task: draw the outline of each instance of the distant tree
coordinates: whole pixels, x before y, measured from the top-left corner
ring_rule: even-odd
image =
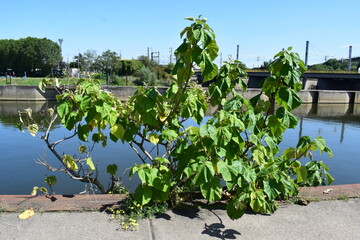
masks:
[[[83,64],[83,69],[86,71],[93,71],[93,65],[97,57],[97,54],[95,50],[88,50],[82,54],[84,59]]]
[[[158,65],[155,61],[148,58],[147,56],[142,55],[138,57],[138,60],[142,62],[143,63],[145,67],[152,67],[156,65]]]
[[[71,64],[73,68],[80,68],[80,70],[84,70],[83,65],[84,67],[84,58],[82,54],[80,52],[79,54],[74,56],[72,64]]]
[[[116,73],[123,76],[127,75],[131,75],[135,73],[137,71],[143,68],[144,68],[144,64],[141,61],[137,60],[130,60],[118,59],[115,64],[114,69],[115,73]]]
[[[103,55],[98,56],[95,60],[93,65],[95,69],[96,70],[100,72],[112,74],[115,68],[116,61],[120,59],[119,55],[118,57],[116,53],[116,52],[109,50],[106,51],[101,54]]]
[[[52,68],[57,67],[60,63],[62,59],[60,46],[56,43],[46,38],[41,39],[32,37],[28,37],[17,40],[0,40],[0,71],[7,71],[5,70],[10,69],[20,75],[22,75],[25,71],[29,75],[34,74],[37,72],[44,76],[50,73]]]
[[[247,69],[247,66],[245,65],[246,64],[240,61],[237,61],[239,68],[243,69]]]
[[[267,61],[262,62],[264,63],[259,67],[259,69],[263,69],[264,70],[268,69],[268,67],[271,62],[271,60]]]

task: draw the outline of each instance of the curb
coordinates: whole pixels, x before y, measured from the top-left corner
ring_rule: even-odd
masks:
[[[0,211],[15,212],[23,211],[29,208],[32,208],[39,212],[64,211],[101,211],[110,206],[117,205],[127,196],[124,194],[94,194],[92,195],[40,195],[36,196],[28,195],[0,195]],[[360,184],[348,184],[346,185],[320,186],[318,187],[306,187],[300,188],[298,198],[310,201],[331,200],[354,198],[360,197]]]
[[[310,187],[304,187],[299,189],[299,193],[298,198],[303,198],[311,201],[312,200],[337,200],[352,198],[356,198],[360,197],[360,184],[347,184],[343,185],[330,185],[326,186]]]
[[[23,211],[29,208],[33,208],[35,210],[39,212],[62,211],[100,211],[105,209],[110,206],[119,204],[125,197],[125,194],[95,194],[93,195],[39,195],[35,196],[29,195],[0,195],[0,211],[14,212]]]

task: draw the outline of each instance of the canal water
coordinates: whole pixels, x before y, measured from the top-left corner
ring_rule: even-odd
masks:
[[[19,121],[18,112],[30,107],[36,113],[55,103],[35,102],[0,102],[0,194],[29,194],[34,186],[46,186],[43,179],[48,175],[56,175],[58,180],[54,190],[56,194],[74,194],[82,192],[92,192],[92,186],[72,180],[63,173],[51,173],[44,167],[34,162],[43,157],[55,167],[60,167],[41,139],[32,136],[27,132],[23,133],[18,130],[16,126]],[[318,105],[304,104],[294,112],[300,119],[297,129],[288,130],[285,134],[281,148],[284,149],[291,146],[295,146],[299,137],[306,135],[312,137],[321,136],[325,138],[328,145],[332,150],[334,157],[330,159],[326,154],[315,154],[314,159],[323,160],[330,168],[330,172],[336,180],[333,184],[343,184],[360,183],[360,105],[340,105],[336,104]],[[135,176],[131,181],[127,178],[129,167],[136,163],[141,163],[136,154],[126,145],[109,141],[107,148],[96,146],[92,154],[94,162],[99,170],[99,179],[103,182],[109,181],[109,176],[106,172],[106,165],[114,163],[118,165],[121,173],[125,172],[122,180],[125,186],[133,191],[139,182]],[[54,140],[67,136],[69,132],[57,124],[50,134]],[[75,153],[80,140],[75,139],[65,143],[60,149],[69,152]]]

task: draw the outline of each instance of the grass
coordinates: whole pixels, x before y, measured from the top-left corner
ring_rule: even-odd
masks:
[[[33,85],[37,86],[45,77],[40,78],[34,77],[29,77],[25,79],[19,78],[15,77],[17,78],[12,78],[11,83],[11,85]],[[132,82],[137,78],[132,76],[128,76],[128,80],[127,82],[125,77],[120,77],[118,82],[115,84],[111,84],[111,79],[109,79],[110,85],[115,86],[134,86],[136,85]],[[60,83],[63,85],[74,85],[74,83],[79,79],[77,78],[60,78]],[[169,80],[160,80],[157,85],[160,86],[164,86],[169,85]],[[6,85],[6,78],[2,77],[0,77],[0,85]],[[101,85],[106,85],[106,80],[104,79],[99,79]],[[9,78],[8,81],[9,83]]]

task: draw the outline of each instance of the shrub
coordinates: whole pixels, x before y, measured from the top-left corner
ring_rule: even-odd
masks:
[[[114,74],[109,77],[110,83],[110,85],[119,85],[117,86],[126,85],[124,84],[125,80],[117,75]]]
[[[91,75],[92,79],[98,79],[96,80],[105,79],[106,78],[105,74],[101,73],[94,73],[93,75],[92,73],[92,77]]]
[[[158,81],[158,80],[155,74],[150,69],[145,67],[137,71],[134,76],[139,78],[134,81],[135,86],[136,85],[141,86],[155,86]]]
[[[239,67],[239,61],[225,62],[220,69],[213,62],[219,54],[214,31],[209,26],[206,19],[187,18],[193,23],[181,32],[182,43],[175,52],[177,60],[172,73],[177,76],[163,95],[154,87],[139,87],[136,93],[124,104],[115,96],[100,89],[98,81],[94,80],[82,79],[77,82],[74,91],[67,90],[61,95],[57,95],[58,105],[56,113],[52,109],[48,115],[54,120],[58,115],[66,128],[76,133],[72,135],[85,142],[92,141],[106,146],[108,140],[127,142],[137,154],[143,164],[134,164],[130,171],[130,177],[138,176],[141,182],[133,194],[134,204],[145,205],[152,202],[175,202],[179,199],[178,192],[199,190],[204,198],[210,202],[227,198],[227,213],[233,219],[240,218],[248,207],[256,212],[271,213],[277,209],[276,199],[297,196],[299,186],[315,186],[333,182],[333,179],[328,172],[328,168],[323,162],[314,160],[312,151],[325,152],[332,155],[323,138],[319,137],[312,139],[306,136],[300,138],[297,145],[280,152],[279,145],[282,141],[283,134],[287,129],[296,127],[298,119],[290,112],[301,105],[301,100],[297,94],[303,86],[299,78],[306,69],[298,54],[288,49],[278,53],[268,67],[270,75],[264,82],[261,93],[251,99],[247,99],[234,88],[239,84],[244,92],[247,86],[241,77],[247,74]],[[84,182],[90,182],[99,188],[102,193],[113,192],[116,180],[117,164],[109,165],[107,171],[111,176],[112,183],[107,191],[97,178],[96,168],[91,159],[89,150],[84,147],[79,148],[79,152],[85,154],[76,158],[68,154],[62,155],[55,151],[55,146],[68,138],[50,144],[48,129],[42,138],[63,166],[61,170],[71,177]],[[191,81],[195,64],[201,68],[203,82],[215,79],[206,90]],[[144,68],[139,73],[144,85],[152,81],[151,70]],[[209,103],[220,108],[213,116],[205,121],[204,115]],[[26,127],[32,135],[37,135],[39,126],[30,120]],[[199,126],[188,126],[183,123],[192,118]],[[304,163],[299,161],[304,157],[309,157],[311,161]],[[103,131],[107,126],[111,130],[108,135]],[[27,111],[23,115],[31,118],[31,111]],[[46,161],[41,163],[53,170]]]

